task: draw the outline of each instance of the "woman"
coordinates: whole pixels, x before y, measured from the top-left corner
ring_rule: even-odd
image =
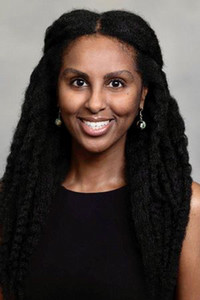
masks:
[[[44,54],[31,76],[30,83],[27,89],[20,119],[14,135],[6,169],[2,179],[1,206],[1,222],[3,226],[3,234],[1,246],[1,286],[4,299],[127,299],[198,300],[200,293],[200,253],[200,185],[192,181],[184,123],[175,100],[170,94],[165,76],[161,51],[155,33],[143,19],[129,11],[119,10],[98,13],[83,9],[65,13],[46,30]]]

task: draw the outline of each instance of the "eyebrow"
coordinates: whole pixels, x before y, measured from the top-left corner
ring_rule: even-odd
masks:
[[[134,77],[132,73],[130,71],[126,70],[118,70],[120,71],[111,72],[105,75],[104,78],[105,79],[112,77],[118,76],[122,74],[122,73],[126,73],[131,79],[134,79]],[[69,73],[73,73],[78,75],[81,76],[85,77],[88,81],[89,77],[89,75],[88,74],[76,69],[72,68],[67,68],[63,71],[63,75],[65,75]]]

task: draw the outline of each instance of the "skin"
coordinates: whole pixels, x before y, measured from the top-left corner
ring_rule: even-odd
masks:
[[[70,169],[63,184],[68,189],[79,192],[100,192],[115,189],[125,185],[124,174],[125,160],[124,153],[127,131],[131,125],[138,113],[139,108],[144,106],[145,97],[149,89],[143,86],[141,77],[137,70],[135,62],[135,52],[132,47],[124,45],[114,38],[110,38],[98,35],[80,37],[68,47],[63,56],[63,60],[58,81],[58,106],[60,107],[62,120],[72,137],[72,147],[71,151],[72,155]],[[107,119],[114,118],[113,124],[109,131],[104,135],[97,137],[89,136],[82,131],[77,118],[81,116],[101,116]],[[115,72],[121,70],[127,70],[129,73],[124,72],[118,75],[104,79],[105,75],[111,72]],[[72,68],[88,74],[88,78],[65,70],[69,68]],[[79,81],[71,82],[79,77]]]
[[[58,85],[58,105],[61,110],[62,119],[72,136],[72,158],[71,169],[63,184],[67,188],[75,191],[84,192],[96,192],[114,189],[124,185],[124,169],[125,165],[124,154],[124,150],[127,131],[131,125],[137,114],[139,107],[143,108],[148,88],[143,86],[141,78],[135,63],[135,54],[134,49],[121,44],[117,40],[101,36],[90,36],[80,38],[68,48],[63,58],[63,64],[60,73]],[[189,215],[189,219],[180,257],[177,281],[176,300],[199,300],[200,290],[200,185],[193,181],[192,188],[191,207]],[[109,118],[114,116],[116,120],[111,132],[106,135],[98,138],[89,137],[82,133],[77,122],[77,116],[88,116],[90,115],[105,116]],[[80,70],[88,74],[89,78],[81,89],[69,85],[70,79],[74,78],[75,74],[67,75],[63,75],[64,70],[70,67]],[[125,74],[117,77],[126,81],[126,88],[114,88],[111,79],[105,81],[103,78],[109,72],[125,69],[132,73],[133,79],[126,77]]]
[[[96,192],[109,190],[117,188],[125,184],[124,177],[124,150],[126,135],[128,129],[137,115],[139,107],[143,107],[148,88],[142,86],[141,78],[137,71],[134,61],[134,50],[121,44],[114,39],[111,39],[100,36],[86,37],[79,39],[68,48],[63,58],[63,64],[60,72],[58,86],[58,105],[61,109],[62,118],[67,128],[73,137],[72,142],[72,162],[70,171],[63,183],[64,186],[72,190],[83,192]],[[192,182],[192,193],[189,220],[186,230],[186,234],[184,239],[180,256],[177,280],[176,300],[200,300],[200,288],[200,183]],[[106,136],[98,137],[90,137],[83,134],[80,129],[77,122],[77,116],[84,116],[89,115],[110,117],[114,116],[116,120],[111,132]],[[103,78],[105,74],[122,69],[129,70],[134,76],[132,80],[123,75],[116,76],[126,81],[127,88],[113,88],[111,82],[111,78],[105,82]],[[76,88],[69,85],[69,80],[76,76],[73,74],[64,76],[63,71],[68,67],[75,68],[88,74],[89,80],[84,83],[84,88]],[[0,300],[4,299],[0,287]]]

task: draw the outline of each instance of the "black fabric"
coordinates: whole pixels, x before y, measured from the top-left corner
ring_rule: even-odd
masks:
[[[146,300],[148,297],[145,285],[142,261],[141,256],[130,217],[130,204],[127,195],[128,190],[126,186],[111,191],[95,193],[82,193],[72,191],[60,186],[54,201],[47,220],[47,225],[43,233],[37,248],[31,258],[30,268],[29,273],[26,279],[25,287],[27,300],[44,300],[79,299],[106,300],[110,299],[115,300]]]

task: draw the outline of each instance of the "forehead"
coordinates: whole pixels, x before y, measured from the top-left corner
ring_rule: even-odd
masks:
[[[91,35],[86,35],[79,37],[70,43],[65,49],[63,53],[63,59],[72,61],[77,60],[82,61],[81,60],[87,59],[92,61],[97,59],[103,62],[104,59],[105,63],[107,61],[123,62],[129,64],[134,64],[136,56],[136,52],[134,48],[130,45],[116,38],[99,34],[93,34]]]

